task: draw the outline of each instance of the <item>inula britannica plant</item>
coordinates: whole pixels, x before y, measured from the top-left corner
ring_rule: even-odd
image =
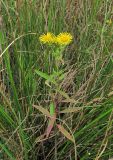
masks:
[[[44,134],[45,137],[48,138],[53,128],[55,123],[59,130],[69,139],[73,142],[74,142],[74,140],[72,136],[63,128],[63,126],[55,122],[59,114],[59,104],[58,99],[59,95],[64,96],[65,98],[69,96],[64,92],[63,93],[63,89],[61,89],[60,84],[64,78],[64,71],[62,68],[64,63],[63,58],[63,52],[67,45],[68,45],[72,42],[73,38],[71,34],[66,32],[60,34],[56,36],[52,33],[48,32],[47,34],[42,34],[39,38],[40,43],[46,45],[51,48],[51,55],[53,56],[55,65],[55,68],[54,68],[52,73],[51,74],[36,70],[36,73],[41,77],[46,80],[45,83],[50,89],[48,94],[50,95],[51,99],[50,106],[49,104],[50,111],[47,110],[43,107],[34,105],[34,107],[38,109],[40,111],[47,116],[48,116],[49,120],[48,126]]]

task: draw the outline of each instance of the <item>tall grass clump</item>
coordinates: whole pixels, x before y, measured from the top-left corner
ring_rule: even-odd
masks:
[[[85,160],[107,160],[113,158],[113,120],[113,45],[113,4],[112,0],[60,0],[16,0],[1,0],[0,3],[0,160],[36,160],[40,159],[47,160],[62,160],[66,159]]]

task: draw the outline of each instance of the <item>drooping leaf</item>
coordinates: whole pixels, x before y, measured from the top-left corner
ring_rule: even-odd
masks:
[[[48,117],[52,117],[51,116],[48,110],[42,107],[43,106],[33,105],[33,107],[35,107],[37,109],[41,112]]]
[[[63,91],[59,89],[56,89],[57,92],[65,98],[66,98],[66,101],[72,103],[76,103],[76,101],[68,96],[68,94]]]
[[[62,126],[57,124],[57,126],[60,132],[66,137],[74,143],[74,139],[73,138],[67,130]]]

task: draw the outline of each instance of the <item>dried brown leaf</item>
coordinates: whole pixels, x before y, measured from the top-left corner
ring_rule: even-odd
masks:
[[[113,96],[113,91],[112,91],[108,94],[108,98],[109,97]]]
[[[40,136],[36,138],[35,143],[41,142],[45,140],[46,140],[46,138],[44,139],[45,134],[44,134],[40,135]]]
[[[52,129],[53,129],[54,124],[56,119],[56,115],[52,116],[49,120],[48,126],[46,130],[46,137],[48,138]]]
[[[74,143],[74,139],[73,138],[67,130],[62,126],[61,125],[57,125],[58,128],[61,133],[70,140]]]
[[[37,109],[41,112],[48,117],[52,117],[51,116],[48,110],[42,107],[43,106],[33,105],[33,107]]]
[[[66,109],[65,108],[62,112],[61,110],[60,113],[70,113],[77,112],[83,109],[83,107],[71,107]]]

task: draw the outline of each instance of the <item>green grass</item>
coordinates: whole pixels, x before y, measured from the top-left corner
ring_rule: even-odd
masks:
[[[59,111],[71,107],[85,107],[77,112],[58,115],[58,119],[64,122],[71,130],[75,138],[77,157],[81,160],[107,160],[113,157],[113,124],[112,126],[113,118],[113,54],[113,4],[112,0],[67,0],[46,0],[20,0],[16,1],[12,0],[1,0],[1,10],[2,22],[0,25],[0,45],[1,49],[0,54],[0,160],[35,160],[39,159],[54,160],[75,159],[75,149],[73,143],[63,136],[55,126],[49,138],[46,141],[36,142],[38,137],[44,133],[46,129],[48,121],[46,117],[33,107],[33,104],[40,105],[46,109],[48,109],[52,101],[51,98],[51,92],[54,92],[54,88],[49,88],[45,83],[45,79],[53,83],[55,81],[49,76],[55,67],[55,63],[50,55],[51,51],[50,47],[43,45],[39,42],[38,38],[42,33],[51,32],[57,35],[61,32],[70,32],[74,37],[73,42],[63,51],[63,58],[65,63],[62,69],[62,73],[58,73],[63,76],[63,80],[59,87],[56,91],[58,95],[57,99]],[[111,24],[106,21],[112,20]]]

